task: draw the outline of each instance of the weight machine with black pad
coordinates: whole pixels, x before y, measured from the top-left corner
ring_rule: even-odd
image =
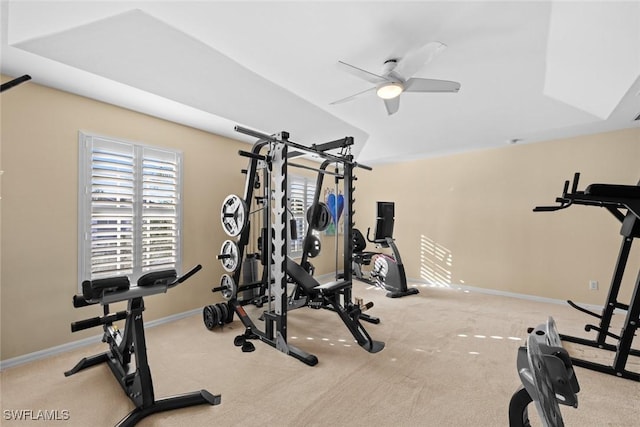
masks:
[[[332,149],[346,147],[354,142],[350,137],[308,147],[291,141],[287,132],[271,135],[236,126],[235,130],[258,139],[250,152],[241,150],[239,154],[250,159],[246,174],[244,197],[233,196],[234,202],[223,204],[221,219],[226,232],[237,240],[233,249],[219,255],[220,260],[232,259],[233,272],[224,275],[220,286],[213,288],[213,292],[221,291],[229,306],[244,325],[246,331],[234,340],[234,344],[241,347],[246,352],[255,350],[250,340],[258,339],[310,366],[318,364],[317,357],[289,343],[287,336],[287,313],[291,308],[288,286],[291,280],[299,288],[307,284],[306,296],[315,299],[322,298],[326,306],[336,311],[359,343],[368,351],[375,353],[384,348],[384,343],[371,340],[357,320],[361,312],[373,304],[361,305],[352,301],[351,286],[351,239],[344,239],[344,258],[345,272],[342,280],[330,285],[319,285],[305,269],[288,258],[288,229],[290,225],[287,206],[287,183],[288,167],[307,167],[303,165],[289,164],[288,159],[306,154],[314,154],[324,159],[326,164],[335,163],[342,165],[343,172],[338,174],[343,181],[345,198],[344,235],[350,236],[352,226],[353,182],[353,168],[360,167],[371,171],[371,168],[354,162],[352,154],[333,155],[326,152]],[[263,174],[264,197],[258,197],[264,205],[262,221],[262,248],[263,278],[258,284],[237,285],[241,277],[242,263],[250,237],[251,222],[248,212],[260,170]],[[259,328],[244,308],[246,304],[238,298],[238,294],[255,285],[266,288],[266,302],[268,306],[259,319],[264,322],[264,328]],[[322,175],[328,172],[324,163],[317,171]],[[309,217],[315,218],[315,209]]]
[[[618,295],[634,238],[640,237],[640,182],[636,185],[591,184],[583,191],[577,191],[580,173],[576,173],[569,193],[569,180],[565,181],[562,197],[555,198],[558,205],[534,207],[534,212],[553,211],[567,208],[572,205],[596,206],[605,208],[622,223],[621,231],[622,241],[605,306],[600,314],[591,311],[579,306],[569,299],[568,304],[580,311],[600,319],[599,325],[587,324],[584,330],[588,332],[593,330],[598,333],[595,340],[560,334],[562,340],[615,352],[615,356],[612,365],[606,365],[576,358],[572,358],[575,365],[624,378],[640,381],[640,373],[627,370],[626,366],[629,356],[640,357],[640,350],[632,348],[632,342],[640,324],[640,271],[629,304],[618,302]],[[626,317],[620,334],[610,333],[611,320],[616,310],[626,311]],[[607,342],[607,338],[617,340],[615,344]]]
[[[519,347],[517,357],[517,371],[522,383],[521,387],[512,395],[509,406],[509,427],[530,427],[528,412],[528,405],[533,401],[544,427],[560,427],[564,426],[559,404],[570,406],[577,408],[578,404],[577,394],[580,389],[571,360],[567,352],[563,347],[553,318],[549,317],[547,322],[529,330],[526,346]]]
[[[206,390],[202,390],[157,400],[155,398],[150,368],[148,362],[142,313],[145,309],[143,297],[163,293],[185,281],[202,268],[198,265],[183,276],[178,278],[175,270],[167,270],[148,273],[139,278],[136,287],[130,287],[128,276],[121,276],[82,282],[82,294],[73,296],[73,305],[77,308],[98,304],[103,306],[104,315],[71,323],[71,331],[74,332],[102,325],[104,330],[103,341],[109,345],[109,351],[80,360],[71,370],[65,372],[65,376],[70,376],[86,368],[106,362],[126,394],[137,407],[116,425],[122,427],[134,426],[142,419],[155,413],[204,404],[213,405],[221,404],[221,395],[213,395]],[[127,309],[114,313],[110,313],[109,304],[115,303],[127,300]],[[125,328],[121,331],[113,322],[125,319]]]

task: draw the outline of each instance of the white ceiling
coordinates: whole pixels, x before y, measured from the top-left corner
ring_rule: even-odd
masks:
[[[14,77],[29,73],[35,82],[235,138],[250,140],[232,131],[235,123],[269,133],[289,130],[292,140],[307,145],[354,135],[356,156],[363,163],[398,161],[501,146],[514,139],[524,143],[639,126],[635,119],[640,112],[640,2],[452,1],[373,2],[247,1],[146,1],[138,2],[116,1],[1,1],[1,72]],[[415,75],[419,77],[460,81],[460,93],[402,94],[399,112],[388,117],[383,102],[372,93],[342,105],[329,103],[368,88],[370,84],[338,69],[338,59],[379,74],[386,59],[403,56],[433,40],[448,46]]]

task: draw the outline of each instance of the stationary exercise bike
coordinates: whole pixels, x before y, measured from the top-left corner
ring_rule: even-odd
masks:
[[[388,290],[386,297],[396,298],[419,293],[417,288],[408,288],[405,270],[397,247],[393,238],[394,216],[395,207],[393,202],[377,202],[377,210],[376,227],[373,240],[369,237],[370,229],[367,229],[367,240],[380,248],[391,248],[392,255],[379,252],[372,252],[366,251],[366,241],[360,230],[354,228],[352,233],[353,251],[353,270],[356,279]],[[368,272],[363,270],[362,266],[372,266]]]

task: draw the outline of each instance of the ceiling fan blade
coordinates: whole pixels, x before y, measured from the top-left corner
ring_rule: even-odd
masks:
[[[397,112],[399,108],[400,96],[390,99],[385,99],[384,102],[388,115],[391,115]]]
[[[363,79],[372,83],[377,84],[382,83],[388,81],[386,78],[354,66],[346,63],[342,61],[337,61],[340,68],[349,73],[359,78]]]
[[[445,44],[435,41],[427,44],[416,50],[410,52],[400,60],[395,70],[399,74],[405,78],[410,78],[421,69],[424,65],[432,60],[435,56],[446,48]]]
[[[458,92],[461,86],[460,83],[452,81],[431,79],[415,78],[411,78],[404,83],[404,92]]]
[[[377,88],[373,87],[357,93],[353,95],[338,100],[330,103],[330,105],[340,104],[346,102],[350,101],[361,95],[365,93],[376,89]]]

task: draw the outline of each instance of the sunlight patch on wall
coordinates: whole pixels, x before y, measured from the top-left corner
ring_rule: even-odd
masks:
[[[451,251],[425,235],[421,235],[420,246],[420,278],[432,284],[445,287],[451,287],[452,273],[453,256]]]

